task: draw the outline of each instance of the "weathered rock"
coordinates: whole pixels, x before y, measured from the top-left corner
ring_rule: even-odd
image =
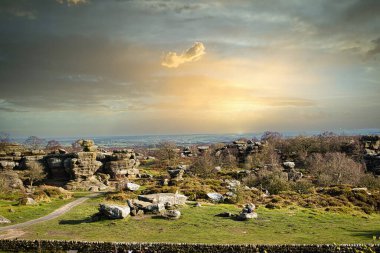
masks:
[[[242,210],[242,213],[250,213],[254,212],[256,206],[252,203],[249,203],[245,205]]]
[[[167,210],[161,215],[164,217],[168,219],[170,219],[175,220],[180,218],[181,214],[182,213],[178,210]]]
[[[283,165],[285,169],[290,169],[288,170],[293,169],[295,168],[295,163],[293,162],[287,161],[283,163]]]
[[[8,224],[12,222],[8,219],[0,215],[0,224]]]
[[[164,204],[169,203],[172,205],[184,205],[186,202],[187,198],[185,195],[172,193],[156,193],[158,194],[139,195],[138,198],[139,200],[154,203],[160,203]]]
[[[127,189],[131,191],[137,191],[140,187],[140,185],[133,183],[128,182],[126,186],[126,190]]]
[[[241,184],[240,181],[236,180],[232,180],[226,179],[225,182],[227,185],[227,189],[231,190],[235,190],[239,187],[240,187]]]
[[[47,161],[48,168],[51,169],[62,168],[63,166],[63,160],[61,158],[55,157],[50,157],[52,158],[48,158]]]
[[[130,208],[127,206],[123,206],[104,204],[100,204],[99,207],[99,214],[100,214],[110,219],[122,219],[127,217],[130,213]]]
[[[253,212],[251,213],[240,213],[237,217],[238,220],[243,220],[241,221],[252,219],[254,219],[258,217],[257,213]]]
[[[11,189],[18,189],[22,190],[26,189],[24,188],[22,180],[20,179],[18,174],[13,170],[3,170],[5,171],[0,171],[0,176],[4,181],[5,187]]]
[[[202,207],[201,203],[197,202],[196,202],[194,206],[195,207]]]
[[[0,169],[7,170],[11,170],[15,168],[17,165],[18,167],[18,163],[13,161],[6,161],[2,160],[1,162],[0,160]]]
[[[20,204],[23,205],[36,205],[37,203],[34,199],[29,197],[24,197],[26,198],[21,198],[19,201]]]
[[[209,198],[214,202],[222,202],[224,199],[223,195],[219,193],[214,192],[212,193],[207,193],[208,198]]]
[[[77,154],[77,158],[67,158],[64,162],[65,169],[70,175],[73,180],[81,178],[79,179],[85,180],[93,176],[96,171],[102,166],[101,162],[96,160],[96,153],[92,152],[78,152]]]
[[[65,149],[59,148],[58,150],[59,154],[67,154],[67,151]]]
[[[120,160],[107,162],[105,166],[105,171],[109,174],[110,174],[111,178],[116,179],[123,177],[132,178],[136,178],[139,174],[139,170],[136,168],[140,165],[139,164],[138,160],[130,159],[126,160]]]

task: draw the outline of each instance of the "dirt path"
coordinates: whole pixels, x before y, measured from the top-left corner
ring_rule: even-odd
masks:
[[[45,216],[35,219],[31,220],[21,223],[7,226],[3,227],[0,227],[0,239],[11,239],[22,235],[25,233],[21,230],[18,229],[22,228],[27,227],[35,224],[54,219],[64,214],[74,207],[79,205],[91,198],[97,197],[98,196],[103,193],[96,193],[88,196],[79,198],[57,209],[51,213]]]

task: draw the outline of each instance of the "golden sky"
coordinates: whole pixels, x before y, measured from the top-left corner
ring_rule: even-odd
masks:
[[[213,1],[113,0],[107,1],[95,0],[19,1],[5,0],[0,3],[0,54],[0,131],[5,131],[17,136],[28,135],[53,136],[158,134],[193,133],[240,133],[270,130],[293,131],[376,128],[380,126],[379,100],[380,90],[379,58],[380,2],[375,0],[319,1],[274,0],[234,1]]]

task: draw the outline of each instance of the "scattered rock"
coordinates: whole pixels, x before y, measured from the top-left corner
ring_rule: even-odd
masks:
[[[293,169],[295,168],[295,163],[293,162],[287,161],[283,163],[283,167],[284,165],[285,169],[290,169],[288,170]]]
[[[197,202],[196,202],[194,206],[195,207],[202,207],[201,203]]]
[[[21,198],[19,202],[21,205],[36,205],[37,203],[33,198],[27,197],[23,197],[25,198]]]
[[[133,183],[127,183],[126,188],[127,189],[131,191],[137,191],[140,187],[140,185]]]
[[[242,221],[252,219],[254,219],[258,217],[257,213],[253,212],[254,213],[240,213],[237,217],[237,219]]]
[[[187,199],[187,198],[185,195],[173,193],[156,193],[158,194],[139,195],[138,198],[139,200],[154,203],[160,203],[164,204],[169,203],[172,205],[183,205],[186,203]]]
[[[223,202],[224,198],[222,194],[214,192],[212,193],[207,193],[208,198],[209,198],[214,202]]]
[[[161,215],[164,217],[168,219],[170,219],[175,220],[180,218],[181,214],[182,213],[178,210],[167,210]]]
[[[8,224],[12,222],[8,219],[0,215],[0,224]]]
[[[100,204],[99,207],[99,214],[100,214],[110,219],[122,219],[127,217],[130,213],[130,208],[127,206],[123,206],[104,204]]]

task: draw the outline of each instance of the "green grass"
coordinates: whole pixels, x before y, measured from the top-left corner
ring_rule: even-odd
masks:
[[[78,192],[73,194],[73,198],[67,199],[52,199],[51,202],[41,202],[36,205],[27,206],[25,205],[18,205],[18,201],[0,200],[0,215],[7,218],[7,219],[11,220],[12,224],[1,224],[0,226],[5,226],[19,223],[38,218],[46,215],[52,212],[63,205],[72,201],[78,198],[89,194],[88,192],[84,193],[85,192]],[[9,212],[10,208],[15,212]]]
[[[30,227],[21,239],[48,239],[71,240],[106,241],[163,242],[210,243],[251,243],[255,244],[326,243],[373,243],[373,235],[380,233],[380,214],[367,215],[360,213],[342,214],[294,207],[270,210],[263,207],[258,208],[259,219],[245,222],[237,221],[227,218],[215,217],[218,213],[227,211],[237,213],[241,209],[231,205],[205,205],[201,208],[185,207],[181,209],[182,215],[181,219],[174,221],[148,216],[142,218],[132,217],[122,220],[106,220],[86,224],[85,219],[97,211],[97,206],[102,200],[102,196],[88,201],[72,210],[59,218]]]

